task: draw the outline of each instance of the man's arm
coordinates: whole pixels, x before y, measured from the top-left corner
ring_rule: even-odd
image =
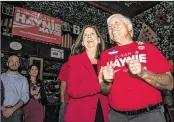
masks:
[[[3,108],[2,112],[3,110],[3,116],[7,118],[11,116],[15,111],[23,106],[24,102],[21,100],[20,100],[12,107],[7,107]]]
[[[1,105],[0,107],[0,111],[3,111],[5,107]]]
[[[61,100],[59,101],[64,102],[64,98],[66,87],[66,82],[65,81],[61,81],[60,94],[60,96]]]
[[[154,73],[145,69],[146,68],[142,68],[142,72],[139,74],[137,75],[140,77],[148,83],[154,87],[161,90],[167,89],[168,90],[172,90],[174,86],[173,82],[173,78],[171,73],[170,72],[162,73]]]
[[[23,84],[23,85],[21,93],[21,97],[19,101],[19,103],[21,99],[23,102],[23,104],[27,103],[29,99],[29,85],[27,80],[24,76],[23,82],[22,80]]]
[[[29,98],[29,86],[26,78],[24,76],[23,82],[22,80],[23,84],[22,91],[21,90],[22,94],[21,92],[21,97],[19,101],[13,106],[13,109],[16,110],[23,106],[24,104],[28,102]]]
[[[21,100],[20,100],[12,107],[14,111],[15,111],[20,108],[24,105],[24,102]]]

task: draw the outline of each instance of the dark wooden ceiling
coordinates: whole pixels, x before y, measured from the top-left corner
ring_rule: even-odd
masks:
[[[87,1],[87,3],[93,6],[101,9],[105,11],[106,12],[113,14],[116,13],[120,13],[125,15],[131,18],[141,13],[142,13],[147,10],[160,3],[160,1]]]

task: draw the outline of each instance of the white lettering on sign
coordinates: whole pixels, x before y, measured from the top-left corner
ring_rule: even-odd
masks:
[[[50,21],[43,19],[45,18],[39,18],[39,17],[37,18],[33,16],[27,16],[26,14],[22,13],[19,12],[21,11],[17,11],[15,21],[18,22],[29,25],[37,26],[39,27],[39,31],[49,34],[53,34],[59,36],[61,36],[61,25],[59,24],[54,23],[54,21],[48,20]]]
[[[57,58],[64,59],[64,50],[53,48],[51,48],[51,57]]]
[[[73,33],[76,34],[80,34],[80,27],[79,26],[73,25]]]

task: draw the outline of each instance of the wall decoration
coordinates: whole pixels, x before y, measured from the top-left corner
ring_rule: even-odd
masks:
[[[62,35],[62,40],[61,47],[68,48],[70,49],[71,47],[74,43],[76,38],[71,34],[67,33]]]
[[[160,12],[157,12],[156,16],[156,20],[157,24],[162,26],[167,23],[167,17],[165,13],[167,12],[163,12],[159,11]]]
[[[22,48],[22,47],[21,43],[17,42],[11,42],[10,44],[10,48],[14,50],[21,50]]]
[[[51,52],[49,53],[51,53],[51,57],[62,59],[64,59],[64,50],[55,48],[51,48]]]
[[[138,37],[137,41],[147,42],[152,44],[157,45],[157,36],[155,32],[147,25],[144,23],[142,24],[142,28]]]
[[[56,18],[55,18],[42,14],[29,10],[17,7],[15,7],[15,11],[14,16],[12,34],[15,35],[16,35],[24,37],[38,40],[50,43],[59,44],[61,44],[61,20]]]
[[[83,26],[88,24],[97,26],[104,39],[107,41],[107,29],[106,20],[110,15],[110,14],[105,12],[102,10],[96,8],[84,2],[80,1],[23,1],[23,7],[30,10],[41,13],[46,14],[50,16],[57,17],[59,18],[63,21],[71,23],[74,25],[80,26],[82,28]]]
[[[10,36],[12,36],[12,32],[11,34],[12,30],[13,18],[14,11],[14,7],[15,6],[4,3],[2,3],[1,6],[1,35]]]
[[[156,32],[157,36],[158,43],[157,46],[161,52],[165,55],[167,59],[174,59],[174,12],[173,5],[174,7],[174,2],[170,1],[164,1],[150,9],[144,12],[143,13],[136,16],[132,19],[134,28],[134,40],[137,40],[137,38],[140,33],[141,28],[143,23],[145,23],[148,25]],[[156,20],[156,16],[160,9],[161,13],[165,13],[166,17],[166,23],[163,25],[162,26],[158,24]]]
[[[1,5],[2,9],[2,13],[9,16],[13,16],[14,12],[14,6],[9,4],[3,3]]]

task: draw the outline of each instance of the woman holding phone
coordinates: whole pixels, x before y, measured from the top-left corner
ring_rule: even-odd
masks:
[[[32,65],[28,67],[29,71],[29,78],[28,76],[30,94],[30,99],[28,103],[23,107],[24,117],[24,122],[44,122],[44,116],[45,114],[44,107],[47,103],[47,100],[44,88],[41,82],[38,78],[39,71],[37,66],[36,65]]]

